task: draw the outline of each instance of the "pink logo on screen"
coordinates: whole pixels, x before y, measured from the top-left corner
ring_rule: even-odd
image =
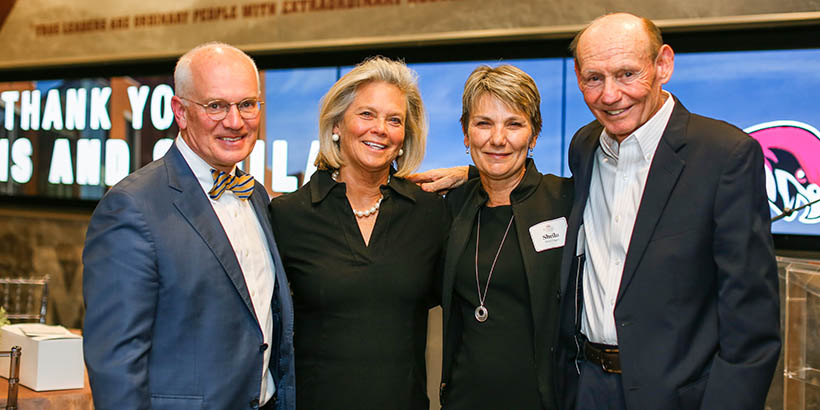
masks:
[[[776,121],[759,124],[744,130],[760,143],[765,159],[765,170],[768,199],[773,216],[781,214],[785,208],[795,209],[820,198],[820,131],[808,124],[796,121]],[[783,219],[785,221],[796,221],[807,224],[820,223],[820,203],[807,207]]]

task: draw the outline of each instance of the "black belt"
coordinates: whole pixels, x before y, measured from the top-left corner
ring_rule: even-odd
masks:
[[[621,370],[618,346],[594,343],[586,341],[584,345],[584,352],[585,360],[600,366],[604,372],[621,374]]]

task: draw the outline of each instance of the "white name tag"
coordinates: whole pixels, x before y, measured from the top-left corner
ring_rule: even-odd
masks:
[[[536,252],[541,252],[545,250],[561,247],[565,245],[567,225],[567,221],[565,217],[561,217],[556,219],[541,222],[530,227],[529,230]]]

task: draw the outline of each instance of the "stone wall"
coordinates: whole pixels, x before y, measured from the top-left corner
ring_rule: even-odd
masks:
[[[0,277],[34,277],[48,275],[50,279],[47,315],[47,323],[63,325],[72,328],[81,328],[84,311],[82,296],[82,249],[91,212],[37,211],[15,208],[0,208]]]

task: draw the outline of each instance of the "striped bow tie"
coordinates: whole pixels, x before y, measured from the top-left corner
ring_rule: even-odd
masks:
[[[212,169],[211,172],[214,179],[214,186],[208,193],[209,197],[214,200],[218,200],[226,190],[231,190],[240,200],[246,200],[251,196],[254,186],[254,180],[252,176],[248,174],[240,176],[235,176],[228,173]]]

